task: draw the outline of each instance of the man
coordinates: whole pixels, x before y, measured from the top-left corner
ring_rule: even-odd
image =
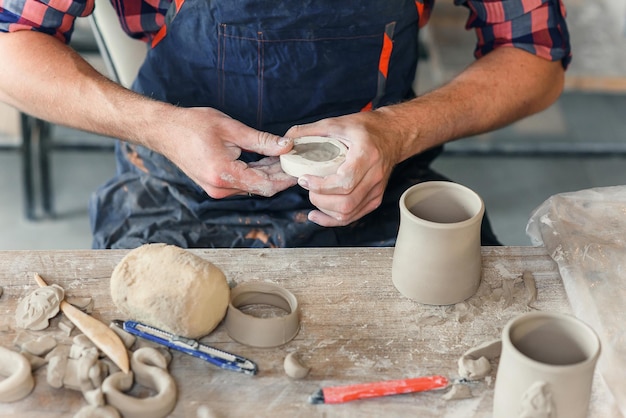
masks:
[[[560,95],[570,51],[563,4],[558,0],[457,0],[470,11],[468,26],[477,30],[476,61],[447,85],[415,99],[411,87],[418,55],[417,30],[428,21],[432,0],[301,1],[118,0],[114,2],[125,31],[150,43],[148,55],[133,86],[138,95],[105,79],[67,46],[75,16],[86,16],[93,10],[93,0],[41,1],[35,0],[0,0],[0,43],[0,100],[53,122],[122,139],[117,145],[118,174],[95,194],[90,203],[94,248],[132,248],[147,242],[165,242],[188,247],[393,245],[398,230],[398,196],[419,181],[444,179],[428,167],[445,142],[499,128],[550,106]],[[341,139],[349,149],[346,162],[332,176],[292,178],[281,171],[277,156],[290,151],[293,138],[312,135]],[[483,245],[498,244],[487,223],[483,227]]]

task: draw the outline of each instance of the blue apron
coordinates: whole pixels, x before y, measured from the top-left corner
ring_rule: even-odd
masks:
[[[179,0],[172,3],[163,29],[158,34],[133,86],[134,90],[149,97],[183,107],[213,107],[256,129],[282,135],[292,126],[399,102],[413,97],[412,84],[417,63],[419,15],[415,0],[287,0],[270,2],[255,0]],[[393,246],[399,223],[398,201],[402,192],[415,183],[428,180],[446,180],[429,168],[429,164],[441,150],[437,148],[399,164],[393,172],[381,206],[375,211],[346,227],[326,228],[307,221],[307,213],[313,209],[306,190],[295,186],[272,197],[237,197],[213,199],[163,156],[143,147],[119,141],[116,146],[117,174],[94,194],[90,202],[90,216],[95,248],[133,248],[149,242],[164,242],[184,247],[262,247]],[[262,156],[245,152],[240,159],[250,162]]]

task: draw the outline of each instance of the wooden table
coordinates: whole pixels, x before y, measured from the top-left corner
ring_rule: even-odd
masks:
[[[447,307],[425,306],[404,298],[393,285],[390,277],[393,248],[192,250],[222,269],[230,281],[240,283],[258,280],[278,284],[294,293],[301,307],[301,330],[295,339],[281,347],[268,349],[251,348],[232,341],[222,325],[202,340],[219,348],[251,358],[258,363],[260,371],[256,377],[217,369],[200,360],[175,352],[169,369],[178,385],[179,397],[173,416],[201,417],[206,416],[226,417],[257,416],[273,417],[326,416],[397,416],[450,417],[491,416],[495,370],[490,377],[471,386],[473,398],[453,401],[442,400],[443,391],[403,395],[331,405],[310,405],[307,398],[321,387],[438,374],[458,378],[457,360],[467,350],[485,341],[498,338],[505,323],[514,316],[533,309],[568,312],[569,306],[557,267],[542,247],[484,247],[483,280],[477,294],[465,303]],[[109,293],[109,276],[126,252],[121,250],[75,251],[0,251],[0,282],[5,291],[0,300],[0,324],[7,324],[11,330],[0,333],[0,341],[4,347],[14,348],[14,309],[18,301],[37,287],[32,278],[37,271],[51,284],[56,283],[65,288],[67,296],[94,297],[94,316],[106,322],[119,317]],[[46,367],[36,371],[36,387],[29,396],[18,402],[0,405],[0,416],[72,416],[86,403],[79,391],[51,388],[46,382]],[[590,417],[617,417],[602,380],[595,378]],[[306,379],[297,381],[289,379],[283,371],[283,359],[294,350],[312,370]],[[526,305],[527,295],[521,276],[527,270],[533,273],[537,283],[538,299],[531,308]],[[63,335],[56,325],[60,318],[55,318],[48,329],[32,334],[51,333],[61,340]]]

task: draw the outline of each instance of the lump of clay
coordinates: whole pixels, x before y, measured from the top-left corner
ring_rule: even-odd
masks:
[[[297,353],[293,352],[287,355],[284,361],[284,369],[286,374],[290,377],[294,379],[302,379],[308,375],[310,368],[304,365],[301,361]]]
[[[42,330],[48,327],[50,318],[54,317],[59,311],[60,302],[64,299],[64,290],[60,286],[53,284],[53,285],[36,289],[21,300],[16,307],[15,316],[17,327],[32,330]]]
[[[230,296],[230,290],[223,272],[210,262],[188,251],[172,245],[160,244],[146,244],[129,252],[114,269],[111,278],[111,290],[112,300],[120,311],[129,318],[187,338],[198,338],[208,334],[218,325],[225,315]]]

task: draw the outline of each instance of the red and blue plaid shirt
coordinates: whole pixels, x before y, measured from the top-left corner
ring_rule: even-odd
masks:
[[[568,65],[571,58],[569,37],[565,20],[565,7],[561,0],[455,0],[455,4],[467,7],[470,12],[466,27],[475,29],[477,36],[476,57],[481,57],[499,46],[514,46],[550,60],[562,60],[564,66]],[[0,0],[0,32],[10,32],[22,30],[35,30],[50,34],[64,42],[69,42],[76,17],[85,17],[92,13],[94,6],[94,0]],[[173,0],[111,0],[119,15],[123,29],[132,37],[149,42],[164,24],[165,15]],[[419,25],[423,25],[430,14],[434,0],[416,0],[417,7],[425,12]]]

